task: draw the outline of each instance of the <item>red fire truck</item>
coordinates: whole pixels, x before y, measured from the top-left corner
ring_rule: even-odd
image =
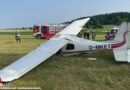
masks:
[[[42,39],[46,38],[50,38],[54,36],[55,34],[59,32],[65,28],[66,28],[66,25],[34,25],[33,28],[33,36],[39,39],[40,39],[44,38]]]

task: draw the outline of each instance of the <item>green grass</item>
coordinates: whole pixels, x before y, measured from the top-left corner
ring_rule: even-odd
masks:
[[[0,35],[15,35],[15,32],[0,32]],[[32,35],[32,32],[20,32],[20,35]]]
[[[0,35],[15,35],[16,30],[0,30]],[[19,30],[20,34],[23,35],[32,35],[32,30]]]
[[[88,30],[93,31],[100,32],[105,31],[109,31],[111,27],[112,28],[116,26],[114,25],[103,25],[103,28],[99,29],[101,28],[92,29],[94,28],[87,28]]]
[[[126,63],[120,63],[115,61],[112,51],[104,51],[102,52],[98,52],[86,54],[84,54],[77,56],[64,57],[58,56],[54,56],[48,59],[44,62],[22,77],[16,80],[9,83],[10,88],[11,87],[40,87],[44,90],[129,90],[130,88],[130,64]],[[0,69],[1,69],[20,58],[27,54],[29,52],[38,47],[38,45],[46,41],[47,40],[39,40],[32,37],[32,35],[21,35],[22,43],[16,43],[15,39],[13,34],[10,35],[6,34],[4,35],[0,35]],[[97,35],[97,39],[95,40],[103,40],[104,36],[105,35]],[[95,61],[91,61],[86,58],[93,57],[98,59]]]

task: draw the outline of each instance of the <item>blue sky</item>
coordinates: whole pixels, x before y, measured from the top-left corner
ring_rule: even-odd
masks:
[[[0,3],[0,28],[8,28],[23,27],[32,26],[35,24],[57,24],[62,22],[69,21],[73,19],[85,16],[88,16],[100,14],[123,11],[124,12],[130,12],[130,0],[1,0]]]

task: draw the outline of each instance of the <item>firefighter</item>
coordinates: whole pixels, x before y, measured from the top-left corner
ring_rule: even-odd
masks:
[[[87,32],[88,31],[85,31],[84,33],[84,37],[86,40]]]
[[[21,43],[20,34],[18,31],[18,29],[15,34],[15,36],[16,42],[17,42]]]
[[[96,34],[93,30],[92,33],[92,40],[95,40]]]
[[[106,42],[108,40],[110,40],[110,32],[106,32],[105,38]]]
[[[106,40],[110,40],[110,31],[108,31],[108,39]]]
[[[87,38],[88,40],[90,36],[90,32],[88,31],[87,31]]]

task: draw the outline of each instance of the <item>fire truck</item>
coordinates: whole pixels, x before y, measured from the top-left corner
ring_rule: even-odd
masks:
[[[55,34],[59,32],[65,28],[66,28],[67,25],[44,25],[40,24],[42,25],[34,25],[33,28],[33,36],[39,39],[40,39],[44,38],[42,39],[46,38],[50,38],[54,36]]]

